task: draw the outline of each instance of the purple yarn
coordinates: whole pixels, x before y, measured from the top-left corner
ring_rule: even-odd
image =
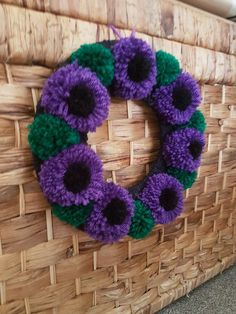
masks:
[[[73,63],[60,68],[50,76],[43,89],[41,106],[45,108],[46,112],[57,116],[63,119],[72,127],[82,132],[95,131],[97,126],[101,125],[108,115],[108,110],[110,99],[106,88],[101,83],[94,73],[87,69],[78,66],[77,62]],[[92,113],[90,113],[88,117],[79,117],[69,112],[68,101],[71,89],[76,86],[85,86],[91,90],[95,100],[95,107]]]
[[[103,195],[94,205],[93,210],[85,225],[85,229],[90,236],[97,240],[107,243],[111,243],[117,241],[122,237],[128,234],[131,222],[131,219],[134,213],[134,207],[132,197],[128,194],[127,190],[113,183],[105,183],[103,189]],[[107,218],[103,214],[103,209],[115,198],[122,200],[126,204],[127,214],[125,219],[121,225],[109,225]]]
[[[203,134],[197,130],[192,128],[187,128],[179,130],[173,132],[169,135],[167,135],[163,144],[163,156],[167,166],[175,167],[180,169],[189,171],[191,172],[197,169],[200,166],[201,154],[198,158],[194,159],[189,150],[189,146],[191,142],[196,141],[200,143],[203,149],[205,142],[204,134]]]
[[[150,46],[144,41],[133,36],[126,38],[121,38],[114,46],[112,50],[114,56],[115,62],[114,84],[115,94],[125,99],[143,99],[151,92],[152,88],[156,82],[156,78],[157,72],[155,60],[155,55]],[[147,78],[140,82],[136,82],[131,80],[128,75],[128,63],[134,58],[136,54],[144,55],[142,56],[150,62],[150,69]]]
[[[94,151],[84,144],[76,144],[64,150],[55,157],[53,157],[44,162],[39,173],[39,179],[41,187],[45,195],[49,200],[51,202],[56,203],[62,206],[79,205],[81,204],[86,205],[89,201],[96,200],[102,196],[101,191],[103,183],[102,163]],[[67,190],[64,183],[64,175],[69,166],[76,162],[80,162],[89,168],[91,173],[90,182],[87,188],[78,193],[75,194]]]
[[[183,209],[183,190],[182,186],[178,180],[171,176],[164,173],[159,173],[161,174],[156,174],[150,177],[147,182],[145,187],[139,196],[139,198],[147,207],[151,209],[154,219],[156,223],[164,224],[169,222],[173,220],[180,215]],[[175,191],[178,199],[177,203],[174,209],[170,211],[166,211],[160,204],[160,198],[161,192],[165,189],[171,189]]]
[[[190,74],[186,73],[181,73],[178,77],[174,82],[167,86],[163,86],[154,90],[150,98],[151,104],[161,117],[171,124],[182,124],[187,122],[191,117],[194,112],[201,101],[200,90],[196,80],[194,80]],[[172,95],[174,88],[181,88],[183,87],[191,93],[191,101],[185,110],[181,111],[173,105],[173,100]]]

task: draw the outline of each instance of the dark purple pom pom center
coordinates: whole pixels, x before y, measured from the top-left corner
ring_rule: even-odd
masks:
[[[144,81],[148,76],[151,68],[151,65],[150,60],[149,60],[142,55],[144,54],[138,53],[137,53],[134,58],[129,61],[128,66],[128,75],[131,81],[138,82]]]
[[[173,89],[172,97],[173,99],[173,103],[174,107],[175,107],[181,111],[187,110],[185,109],[191,104],[192,98],[191,91],[182,86],[183,87],[179,87],[179,86]]]
[[[108,204],[103,211],[104,216],[107,218],[109,224],[112,225],[121,225],[124,221],[127,215],[127,210],[125,202],[121,200],[118,198],[113,198]]]
[[[67,170],[64,176],[64,183],[67,190],[72,192],[73,194],[79,193],[87,188],[90,183],[91,176],[90,169],[86,166],[83,164],[78,162],[78,163],[75,162],[70,165]]]
[[[191,155],[192,155],[193,159],[195,160],[199,158],[202,152],[202,146],[200,142],[196,140],[195,140],[191,142],[189,146],[189,150]]]
[[[95,100],[93,94],[93,92],[86,86],[82,85],[78,85],[78,86],[73,87],[70,92],[70,97],[69,95],[68,101],[69,113],[77,116],[86,118],[87,117],[92,113],[95,107]]]
[[[166,188],[162,190],[159,200],[160,201],[160,205],[167,211],[169,211],[174,210],[178,202],[178,197],[176,191],[170,188]]]

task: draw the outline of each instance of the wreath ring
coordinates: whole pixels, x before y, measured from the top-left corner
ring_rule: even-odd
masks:
[[[82,229],[95,239],[107,243],[115,242],[127,234],[136,239],[146,237],[151,231],[155,224],[166,224],[180,215],[183,209],[183,190],[191,187],[196,178],[203,148],[205,144],[204,133],[206,125],[203,114],[196,109],[201,101],[199,86],[190,74],[183,72],[180,68],[178,60],[172,55],[163,51],[153,52],[150,46],[144,41],[135,37],[134,31],[131,36],[112,41],[104,41],[99,43],[85,44],[71,54],[70,58],[49,77],[44,86],[33,123],[29,127],[29,143],[34,157],[36,173],[43,193],[51,204],[54,215],[73,226]],[[161,136],[161,153],[144,180],[128,190],[118,185],[104,181],[102,173],[102,162],[96,154],[87,144],[87,132],[96,130],[108,116],[110,96],[118,96],[124,99],[140,99],[153,108],[160,122]]]

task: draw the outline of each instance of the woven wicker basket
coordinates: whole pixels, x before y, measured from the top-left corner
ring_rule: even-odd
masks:
[[[64,313],[154,313],[226,268],[236,261],[236,103],[236,31],[236,25],[227,21],[176,2],[168,0],[144,0],[70,0],[53,1],[13,0],[0,5],[0,205],[0,313]],[[137,241],[127,237],[115,245],[102,245],[92,240],[86,235],[61,222],[51,215],[50,207],[42,195],[32,167],[32,160],[27,141],[27,126],[32,120],[43,83],[57,64],[63,61],[84,42],[93,42],[114,38],[107,26],[109,22],[121,28],[122,33],[128,35],[132,28],[136,28],[138,36],[148,41],[155,50],[162,49],[175,55],[181,62],[183,68],[193,74],[201,84],[203,101],[201,108],[207,120],[207,143],[197,181],[191,189],[186,191],[185,210],[181,217],[171,224],[156,226],[148,238]],[[126,187],[142,179],[149,168],[149,163],[157,157],[159,146],[159,130],[150,110],[140,102],[124,101],[113,98],[108,119],[96,133],[89,136],[89,142],[103,160],[106,178]]]

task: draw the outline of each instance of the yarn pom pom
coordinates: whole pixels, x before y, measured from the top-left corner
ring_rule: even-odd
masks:
[[[42,98],[41,107],[48,113],[56,116],[62,119],[73,128],[81,132],[95,131],[97,127],[101,125],[108,115],[110,99],[107,89],[103,86],[97,76],[90,69],[79,66],[76,61],[71,64],[68,64],[58,69],[49,77],[44,86],[42,93]]]
[[[111,243],[117,241],[124,236],[128,234],[130,227],[132,217],[134,213],[134,206],[133,201],[127,190],[113,183],[105,183],[102,190],[103,194],[94,204],[91,214],[87,220],[85,226],[85,231],[92,237],[97,240],[101,241],[105,243]]]
[[[134,215],[132,218],[131,225],[129,232],[130,236],[136,239],[140,239],[145,237],[148,236],[154,226],[155,223],[150,210],[139,200],[135,200],[134,203],[135,204]]]
[[[187,128],[183,129],[177,130],[167,135],[163,144],[163,151],[162,153],[167,166],[177,168],[191,172],[196,170],[200,166],[201,156],[205,143],[205,139],[204,134],[193,128]]]
[[[181,125],[188,122],[191,117],[196,110],[201,101],[200,91],[199,86],[196,81],[189,73],[181,73],[176,80],[167,86],[162,86],[159,88],[154,88],[151,95],[150,99],[150,103],[157,112],[160,117],[170,124],[174,125],[176,124]]]
[[[193,114],[191,118],[188,123],[181,125],[177,126],[177,129],[180,129],[188,127],[189,128],[194,128],[198,130],[203,134],[206,128],[206,124],[204,116],[199,110],[196,110]]]
[[[164,173],[159,173],[153,175],[149,177],[143,190],[139,195],[139,199],[151,210],[155,223],[165,224],[173,220],[180,215],[183,209],[183,197],[182,192],[183,188],[179,181],[175,178],[171,176]]]
[[[156,53],[157,74],[157,85],[160,86],[167,85],[173,82],[177,77],[180,74],[181,70],[179,65],[179,61],[172,55],[161,50],[157,52]]]
[[[197,177],[197,172],[195,171],[192,172],[183,170],[176,168],[170,167],[168,168],[167,169],[167,173],[172,176],[179,180],[179,181],[183,186],[184,189],[191,188],[191,187],[195,181]]]
[[[120,39],[112,48],[112,52],[114,56],[115,63],[114,72],[114,79],[113,83],[114,87],[114,94],[118,96],[127,100],[130,99],[142,99],[148,96],[156,82],[156,68],[155,55],[150,46],[144,41],[140,39],[133,36],[128,37]]]
[[[39,174],[39,179],[41,187],[45,195],[51,203],[55,203],[63,206],[82,205],[87,205],[90,201],[94,201],[98,199],[103,195],[101,191],[103,184],[102,167],[102,163],[96,154],[88,145],[81,144],[77,144],[65,149],[54,157],[51,158],[45,161],[41,166]]]
[[[63,207],[57,204],[52,205],[53,213],[54,215],[61,220],[75,227],[78,227],[85,223],[86,220],[90,214],[90,213],[92,209],[92,205],[90,202],[89,204],[85,206],[81,205],[77,206],[74,205],[66,207]]]
[[[41,114],[36,117],[32,124],[29,127],[29,131],[28,140],[32,151],[39,159],[44,160],[48,159],[50,157],[54,156],[65,148],[80,142],[80,138],[79,134],[63,121],[56,117],[49,114]]]
[[[112,54],[110,50],[102,45],[103,44],[95,43],[93,44],[86,44],[82,45],[79,49],[72,53],[70,60],[72,62],[77,60],[78,64],[82,66],[82,67],[86,67],[91,69],[91,71],[95,72],[98,77],[103,85],[106,86],[110,86],[114,76],[114,59]]]

